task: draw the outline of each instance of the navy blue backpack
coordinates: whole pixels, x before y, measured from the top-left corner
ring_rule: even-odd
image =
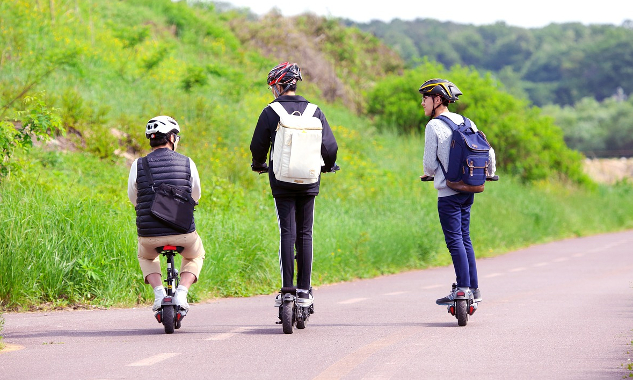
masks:
[[[480,131],[475,132],[471,127],[471,121],[464,117],[464,123],[457,125],[449,118],[443,115],[435,117],[445,122],[452,129],[453,133],[450,149],[448,169],[444,168],[440,160],[440,166],[445,176],[448,187],[456,191],[464,193],[478,193],[483,191],[488,173],[488,166],[490,162],[489,152],[491,147],[484,134]]]

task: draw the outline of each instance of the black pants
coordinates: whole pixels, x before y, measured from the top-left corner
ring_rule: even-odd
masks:
[[[282,280],[282,287],[293,287],[295,248],[296,250],[297,272],[297,288],[306,290],[310,288],[313,253],[312,238],[314,215],[315,196],[296,196],[294,197],[279,197],[274,199],[276,207],[280,232],[280,242],[279,255]]]

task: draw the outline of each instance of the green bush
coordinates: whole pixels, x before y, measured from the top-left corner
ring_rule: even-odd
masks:
[[[65,132],[57,109],[47,106],[42,98],[44,94],[42,94],[40,98],[36,97],[26,96],[23,100],[23,109],[17,112],[13,122],[5,121],[0,120],[0,175],[6,175],[9,171],[11,157],[17,149],[29,149],[33,144],[33,139],[40,141],[47,140],[56,135]]]

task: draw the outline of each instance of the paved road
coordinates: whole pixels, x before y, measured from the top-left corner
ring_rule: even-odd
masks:
[[[0,379],[143,379],[171,377],[181,379],[440,379],[466,376],[472,379],[620,379],[631,373],[626,368],[633,356],[633,231],[568,240],[537,246],[478,262],[484,301],[466,327],[458,327],[456,319],[447,314],[446,308],[434,304],[435,299],[446,294],[454,275],[451,266],[321,287],[315,291],[316,311],[305,329],[286,336],[278,325],[272,296],[219,300],[193,306],[181,329],[167,336],[147,308],[39,313],[5,313],[4,337],[10,348],[0,354]]]

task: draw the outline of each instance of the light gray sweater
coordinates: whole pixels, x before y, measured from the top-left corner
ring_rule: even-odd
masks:
[[[449,156],[452,137],[452,130],[446,123],[438,119],[431,119],[427,124],[425,130],[425,144],[423,160],[424,175],[434,176],[434,186],[438,191],[438,197],[443,197],[457,194],[457,192],[447,187],[445,177],[439,164],[438,157],[444,168],[448,169]],[[488,168],[489,175],[494,175],[496,168],[496,162],[494,149],[490,148],[490,164]],[[461,115],[450,112],[441,113],[452,120],[457,125],[463,123],[464,119]],[[478,131],[475,124],[471,119],[471,124],[474,131]]]

